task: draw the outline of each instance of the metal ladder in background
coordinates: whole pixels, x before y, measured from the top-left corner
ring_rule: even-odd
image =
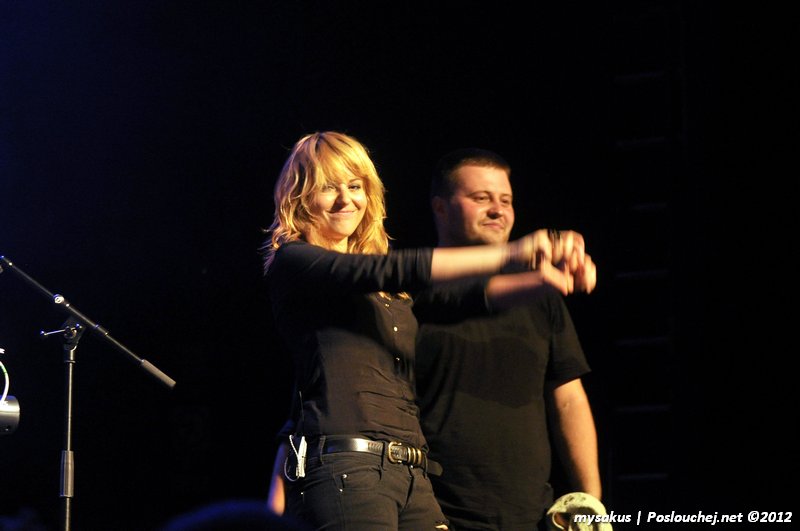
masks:
[[[611,120],[613,137],[612,174],[618,198],[614,227],[613,327],[608,406],[609,450],[606,454],[605,501],[619,514],[645,508],[657,509],[659,501],[669,504],[671,445],[673,441],[673,399],[675,391],[674,331],[676,308],[673,298],[673,201],[684,158],[685,140],[683,135],[685,94],[683,79],[684,52],[682,41],[683,22],[680,3],[665,1],[619,2],[613,4],[613,67]]]

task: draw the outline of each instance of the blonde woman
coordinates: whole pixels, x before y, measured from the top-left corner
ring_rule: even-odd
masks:
[[[273,478],[272,506],[278,513],[285,511],[319,529],[447,529],[447,522],[433,495],[427,474],[437,472],[435,463],[428,462],[414,394],[413,371],[417,322],[411,310],[412,298],[408,294],[440,282],[494,274],[511,266],[529,270],[512,276],[522,290],[549,285],[566,294],[574,290],[591,290],[595,266],[584,252],[582,239],[576,233],[564,233],[555,247],[545,231],[539,231],[511,243],[460,248],[390,250],[383,222],[385,216],[384,189],[366,149],[356,139],[338,132],[322,132],[304,136],[294,146],[280,174],[274,191],[275,213],[265,251],[265,270],[275,322],[294,363],[295,382],[294,405],[286,446],[282,478]],[[486,282],[477,281],[479,288],[446,297],[453,310],[484,304]],[[552,261],[567,264],[561,270],[551,266]]]

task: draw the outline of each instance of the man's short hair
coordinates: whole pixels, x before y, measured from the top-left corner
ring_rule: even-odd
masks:
[[[511,172],[510,166],[506,160],[498,154],[489,150],[478,148],[460,148],[446,154],[437,162],[431,183],[430,197],[442,197],[446,198],[452,196],[455,188],[454,172],[463,166],[470,165],[495,168],[503,170],[510,176]]]

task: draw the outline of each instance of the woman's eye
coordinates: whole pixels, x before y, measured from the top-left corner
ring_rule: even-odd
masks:
[[[349,187],[350,190],[360,190],[362,189],[362,185],[360,184],[353,184],[349,185]]]

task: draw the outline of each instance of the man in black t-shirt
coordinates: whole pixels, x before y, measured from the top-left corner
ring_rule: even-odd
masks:
[[[508,309],[454,323],[443,323],[433,304],[427,307],[424,295],[415,302],[415,310],[422,324],[417,345],[417,391],[423,427],[430,449],[429,457],[443,464],[443,475],[431,477],[435,493],[454,530],[534,530],[554,498],[549,482],[551,466],[550,435],[555,442],[572,489],[601,497],[595,426],[589,402],[580,378],[590,371],[562,295],[543,286],[542,293],[528,304],[508,304]],[[453,152],[440,160],[432,186],[431,197],[440,247],[503,243],[508,240],[514,220],[509,164],[496,154],[485,150],[469,149]]]

